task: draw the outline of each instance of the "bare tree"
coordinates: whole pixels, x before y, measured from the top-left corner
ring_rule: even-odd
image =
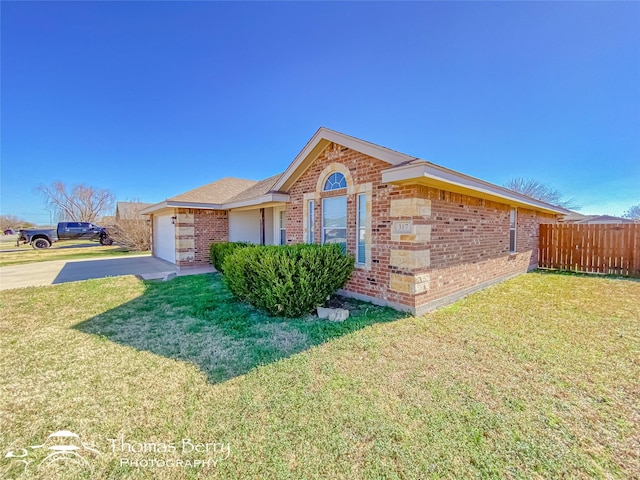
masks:
[[[562,195],[557,189],[541,183],[534,179],[522,178],[511,178],[503,185],[509,189],[527,196],[555,205],[570,209],[579,207],[575,203],[573,199],[563,200]]]
[[[150,250],[151,234],[151,229],[150,222],[148,217],[139,213],[142,209],[150,205],[137,200],[133,200],[129,202],[118,202],[116,212],[114,228],[109,228],[109,234],[116,244],[126,247],[132,250],[145,251]]]
[[[54,209],[58,214],[59,218],[69,221],[74,221],[95,222],[98,217],[105,211],[109,211],[113,208],[114,200],[114,196],[110,191],[89,186],[85,184],[74,185],[70,190],[62,181],[57,181],[48,186],[42,184],[38,189],[45,197],[49,207]]]
[[[640,220],[640,204],[638,204],[630,207],[628,211],[626,211],[623,215],[624,218],[628,218],[636,220]]]
[[[8,229],[18,230],[22,228],[28,228],[34,226],[34,224],[23,219],[17,216],[9,214],[0,215],[0,231],[4,231]]]

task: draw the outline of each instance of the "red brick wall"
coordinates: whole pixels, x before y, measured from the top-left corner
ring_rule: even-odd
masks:
[[[400,187],[381,183],[381,171],[392,166],[388,163],[343,147],[341,157],[331,161],[323,154],[310,166],[290,189],[290,201],[287,207],[287,244],[303,242],[303,194],[316,191],[318,180],[324,169],[331,163],[339,163],[348,168],[355,185],[372,184],[371,199],[372,221],[371,270],[357,267],[345,289],[354,293],[412,307],[414,298],[410,295],[393,291],[388,288],[390,271],[389,258],[391,223],[389,216],[390,198],[407,198],[415,196],[416,187]],[[356,247],[356,194],[349,194],[347,198],[347,251],[355,255]],[[321,192],[315,203],[315,242],[320,244],[322,236],[322,198],[346,194],[344,190],[328,192]]]
[[[537,266],[537,256],[539,223],[555,222],[555,217],[520,208],[517,210],[516,253],[509,253],[510,206],[477,198],[420,186],[419,197],[431,199],[431,218],[426,221],[432,225],[430,246],[431,254],[431,266],[424,270],[430,277],[429,291],[416,296],[416,307],[478,286],[506,276],[522,273]]]
[[[195,264],[200,265],[210,265],[210,260],[209,247],[212,242],[228,241],[229,236],[228,219],[228,210],[217,211],[211,210],[195,210],[194,218],[195,234]]]
[[[371,200],[372,215],[371,234],[371,266],[369,270],[357,267],[345,290],[356,294],[372,297],[414,309],[429,303],[503,277],[523,272],[537,265],[538,224],[542,222],[555,222],[554,218],[523,209],[518,209],[517,239],[516,254],[509,253],[509,206],[498,203],[423,186],[396,186],[381,183],[381,171],[391,166],[387,163],[343,147],[341,157],[331,161],[323,153],[291,187],[287,215],[287,243],[298,243],[304,241],[303,206],[304,194],[316,191],[318,180],[324,169],[331,163],[339,163],[348,168],[355,185],[372,183]],[[417,198],[431,200],[431,215],[408,218],[416,225],[431,225],[431,241],[422,243],[391,241],[391,222],[398,219],[390,216],[391,199]],[[391,249],[421,251],[430,250],[431,264],[427,267],[409,269],[389,266]],[[428,291],[416,295],[395,291],[390,288],[390,274],[412,277],[427,274],[429,281]],[[353,254],[356,249],[356,194],[349,194],[347,198],[347,250]],[[321,192],[315,203],[315,242],[321,243],[322,197],[344,195],[345,191]]]

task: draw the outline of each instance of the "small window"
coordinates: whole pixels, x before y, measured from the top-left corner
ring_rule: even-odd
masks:
[[[322,199],[322,244],[340,244],[344,253],[346,252],[347,234],[347,200],[346,196],[339,196]]]
[[[360,264],[364,264],[366,260],[366,231],[367,227],[366,222],[366,194],[359,194],[357,197],[357,241],[356,262]]]
[[[285,245],[286,243],[286,213],[283,209],[279,213],[279,221],[280,245]]]
[[[330,175],[326,181],[324,187],[324,191],[328,191],[342,189],[347,187],[346,180],[343,174],[338,172],[335,172]]]
[[[308,200],[308,226],[307,230],[308,234],[307,243],[314,243],[315,239],[315,204],[314,200]]]
[[[68,222],[67,224],[67,228],[79,228],[79,223],[77,222]]]
[[[516,253],[516,242],[517,210],[513,207],[510,212],[510,218],[509,241],[509,247],[510,253]]]

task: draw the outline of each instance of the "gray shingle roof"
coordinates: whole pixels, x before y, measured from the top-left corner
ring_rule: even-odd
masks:
[[[261,182],[231,177],[227,177],[194,189],[176,196],[166,199],[169,201],[197,203],[221,204],[226,202],[233,197],[255,185]]]
[[[262,196],[269,192],[275,183],[282,174],[278,174],[258,182],[229,199],[224,203],[231,203],[250,199]]]

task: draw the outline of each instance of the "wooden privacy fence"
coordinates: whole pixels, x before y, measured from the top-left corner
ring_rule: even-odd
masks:
[[[539,238],[539,267],[544,268],[589,273],[609,274],[634,277],[640,277],[640,224],[541,224]]]

